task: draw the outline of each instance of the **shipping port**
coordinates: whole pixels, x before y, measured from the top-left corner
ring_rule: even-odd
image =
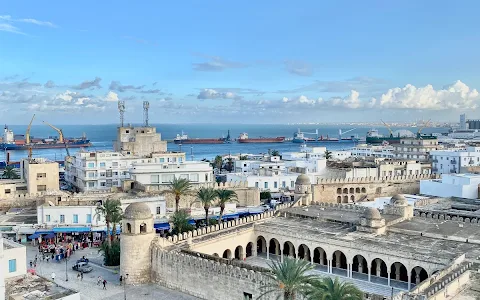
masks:
[[[231,140],[230,136],[230,132],[228,132],[227,137],[215,138],[189,138],[187,134],[185,134],[182,130],[182,134],[177,134],[174,140],[173,140],[175,144],[220,144],[229,143]]]
[[[241,133],[238,139],[236,140],[240,143],[282,143],[285,141],[285,137],[265,137],[253,138],[249,138],[248,134],[246,133]]]

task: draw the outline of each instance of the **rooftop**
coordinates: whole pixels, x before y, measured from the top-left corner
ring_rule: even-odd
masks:
[[[64,288],[49,281],[42,277],[35,275],[28,274],[24,277],[14,277],[6,280],[6,295],[13,296],[22,296],[17,299],[27,299],[25,300],[34,299],[60,299],[77,293],[76,291]]]

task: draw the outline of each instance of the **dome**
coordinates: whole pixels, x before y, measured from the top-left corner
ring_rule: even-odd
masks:
[[[408,203],[406,199],[403,195],[397,194],[392,197],[390,201],[390,204],[396,206],[404,206],[408,205]]]
[[[295,183],[297,185],[311,185],[310,179],[307,175],[303,174],[302,174],[298,176]]]
[[[378,209],[369,207],[371,208],[367,208],[367,209],[364,214],[364,217],[367,219],[374,220],[378,220],[382,219],[382,218]]]
[[[136,202],[129,205],[128,206],[125,210],[124,214],[124,218],[129,219],[145,219],[152,218],[152,213],[149,207],[144,203],[140,202]]]

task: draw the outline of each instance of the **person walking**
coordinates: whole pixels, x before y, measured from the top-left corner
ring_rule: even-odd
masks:
[[[83,271],[79,274],[81,274],[81,281],[83,281],[84,274]]]
[[[103,283],[103,289],[106,290],[106,286],[107,282],[104,278]]]
[[[102,280],[101,276],[98,276],[97,281],[97,285],[99,286],[101,284]]]
[[[120,283],[120,286],[122,286],[123,276],[121,275],[119,279]]]
[[[53,272],[51,274],[52,281],[55,281],[56,274]]]

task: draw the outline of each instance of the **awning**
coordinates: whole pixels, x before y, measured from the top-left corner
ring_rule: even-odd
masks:
[[[41,235],[37,233],[35,233],[27,237],[29,239],[35,239],[41,237]]]
[[[35,233],[40,234],[49,234],[54,232],[51,230],[36,230]]]
[[[54,227],[53,230],[54,233],[64,233],[81,232],[90,232],[90,227]]]
[[[156,223],[158,224],[154,224],[154,228],[158,230],[169,230],[170,228],[170,227],[169,223]]]
[[[43,235],[43,239],[50,239],[55,238],[55,234],[54,233],[50,233],[48,234],[44,236]]]

